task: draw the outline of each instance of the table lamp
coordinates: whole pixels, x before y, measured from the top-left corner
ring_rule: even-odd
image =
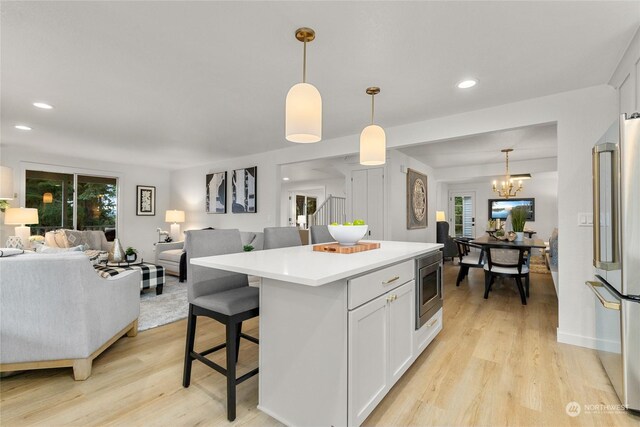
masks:
[[[178,210],[166,210],[165,222],[172,222],[170,234],[173,241],[181,241],[180,223],[185,222],[185,212]]]
[[[436,214],[436,221],[438,222],[442,221],[446,221],[445,211],[437,211]]]
[[[39,222],[37,209],[33,208],[25,208],[21,207],[19,208],[7,208],[5,214],[5,224],[10,225],[17,225],[15,228],[15,235],[21,238],[24,249],[25,248],[30,248],[30,243],[29,239],[31,232],[30,227],[26,226],[26,224],[38,224]]]

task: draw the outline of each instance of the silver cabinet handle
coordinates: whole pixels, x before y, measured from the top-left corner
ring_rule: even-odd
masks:
[[[610,143],[605,143],[594,146],[592,150],[593,208],[593,263],[594,267],[606,270],[615,270],[620,268],[619,260],[618,211],[619,196],[618,193],[618,172],[619,168],[618,161],[618,148],[616,144]],[[612,246],[612,256],[611,261],[602,261],[601,254],[600,216],[601,212],[600,199],[600,155],[605,152],[611,152],[611,224]]]
[[[596,288],[601,288],[605,287],[601,283],[592,281],[591,281],[584,282],[595,294],[602,306],[608,309],[620,311],[620,303],[614,301],[610,301],[604,298],[601,294]]]
[[[438,319],[437,317],[433,319],[426,324],[427,329],[428,328],[432,327],[436,322],[437,324]]]
[[[386,281],[383,281],[382,283],[383,285],[387,285],[392,283],[400,279],[400,276],[396,276]]]

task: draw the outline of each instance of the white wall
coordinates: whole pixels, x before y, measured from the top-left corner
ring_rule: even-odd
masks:
[[[537,238],[547,241],[553,230],[558,224],[558,204],[557,200],[558,172],[547,172],[539,174],[534,174],[533,179],[523,181],[524,190],[519,193],[517,197],[530,198],[535,198],[535,221],[528,221],[526,227],[537,232]],[[484,235],[488,219],[488,199],[498,198],[491,188],[491,180],[483,179],[474,182],[464,183],[451,183],[447,185],[449,196],[452,192],[463,191],[471,191],[475,193],[475,200],[476,236]],[[445,199],[438,209],[447,212],[450,217],[448,210],[448,199]],[[452,223],[449,230],[454,230]]]
[[[435,222],[436,202],[436,180],[432,168],[415,159],[397,150],[390,150],[387,159],[386,179],[388,196],[387,211],[387,225],[393,240],[403,241],[436,242]],[[407,230],[407,219],[406,182],[408,168],[413,169],[427,176],[427,228]]]
[[[91,160],[62,156],[54,156],[29,150],[22,150],[16,147],[2,145],[2,153],[1,164],[12,168],[14,173],[13,181],[15,193],[20,197],[9,202],[12,207],[23,206],[24,176],[25,162],[42,164],[45,171],[48,166],[61,166],[70,168],[75,170],[92,171],[98,174],[110,175],[119,177],[120,194],[118,212],[118,235],[124,247],[131,246],[137,249],[142,257],[147,261],[154,260],[153,244],[158,241],[158,234],[156,228],[168,229],[168,224],[164,222],[165,211],[170,208],[170,172],[166,169],[154,168],[143,166],[136,166]],[[136,216],[136,185],[147,185],[156,187],[156,216]],[[0,243],[4,243],[7,237],[13,234],[13,227],[2,225],[0,232]],[[4,225],[3,213],[0,219]],[[98,152],[95,157],[100,157]]]

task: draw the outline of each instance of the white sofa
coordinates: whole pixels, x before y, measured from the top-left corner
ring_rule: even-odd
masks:
[[[100,278],[85,255],[79,252],[69,252],[58,254],[27,254],[0,258],[0,357],[0,372],[59,367],[73,367],[74,379],[83,381],[91,375],[92,360],[123,335],[136,336],[140,307],[139,290],[141,278],[140,271],[129,271],[107,279]]]

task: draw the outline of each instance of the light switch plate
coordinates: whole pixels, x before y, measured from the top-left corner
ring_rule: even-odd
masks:
[[[593,214],[591,213],[579,213],[578,216],[578,226],[587,227],[591,227],[593,224]]]

